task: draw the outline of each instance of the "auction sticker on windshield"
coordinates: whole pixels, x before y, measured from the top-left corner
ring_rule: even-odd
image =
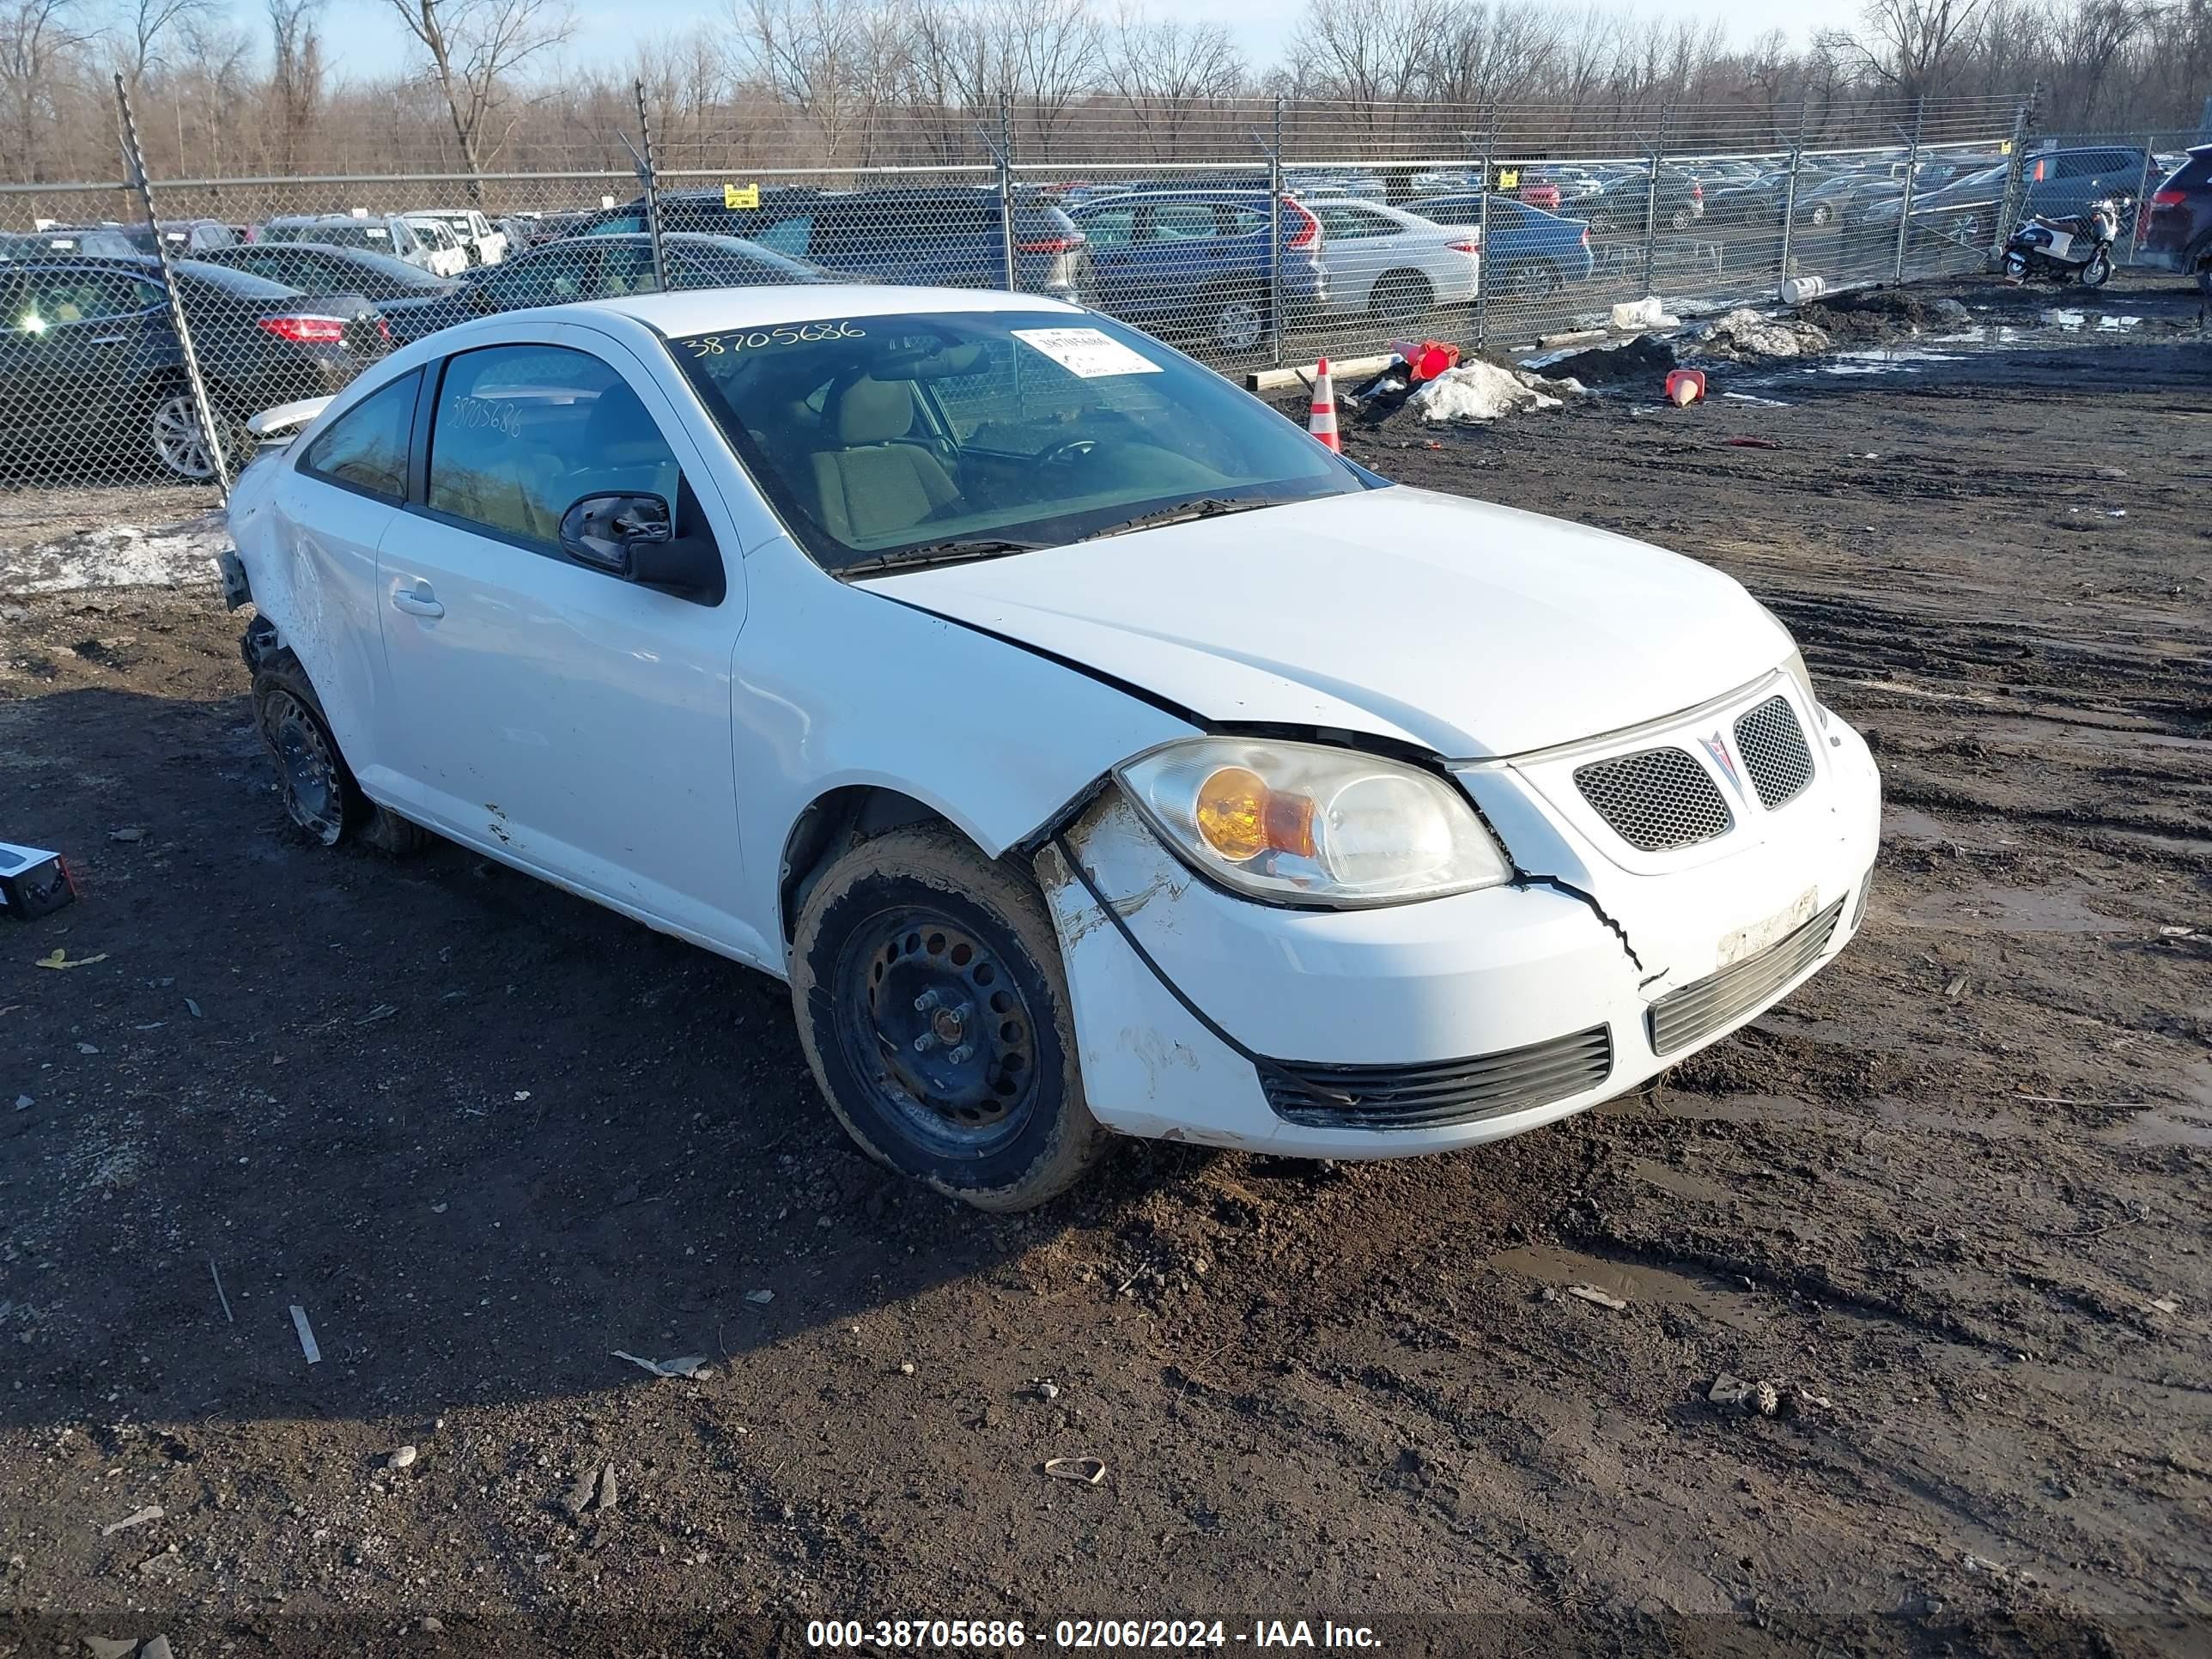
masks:
[[[1159,366],[1095,327],[1012,329],[1012,335],[1082,379],[1162,372]]]

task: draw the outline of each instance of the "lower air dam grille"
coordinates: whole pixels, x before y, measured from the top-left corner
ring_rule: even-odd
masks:
[[[1498,1054],[1422,1065],[1344,1066],[1282,1061],[1261,1068],[1261,1084],[1271,1109],[1288,1121],[1308,1127],[1370,1129],[1415,1129],[1449,1126],[1504,1115],[1562,1100],[1601,1085],[1612,1073],[1613,1052],[1608,1027],[1602,1024],[1576,1034]]]
[[[1665,995],[1651,1005],[1648,1015],[1653,1053],[1659,1055],[1672,1054],[1728,1025],[1762,1003],[1812,965],[1826,947],[1840,915],[1844,901],[1838,900],[1763,952]]]

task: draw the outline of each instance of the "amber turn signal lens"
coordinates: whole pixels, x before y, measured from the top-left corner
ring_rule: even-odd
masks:
[[[1315,851],[1312,827],[1316,808],[1311,798],[1294,793],[1273,791],[1257,774],[1243,767],[1224,767],[1211,774],[1199,787],[1193,816],[1200,832],[1212,849],[1231,862],[1243,863],[1270,849],[1311,858]]]

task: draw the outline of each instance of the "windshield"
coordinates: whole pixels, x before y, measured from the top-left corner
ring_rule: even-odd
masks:
[[[1362,476],[1281,415],[1151,338],[1089,313],[988,312],[836,319],[672,338],[668,347],[792,533],[817,562],[831,571],[928,560],[993,556],[1104,534],[1158,514],[1192,516],[1360,491]]]
[[[269,227],[264,232],[264,240],[275,241],[308,242],[389,252],[393,245],[390,230],[383,225],[347,220]]]

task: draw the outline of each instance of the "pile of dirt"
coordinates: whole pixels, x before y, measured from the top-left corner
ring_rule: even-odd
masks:
[[[1971,313],[1955,298],[1927,296],[1905,289],[1875,289],[1829,296],[1799,308],[1799,319],[1821,329],[1839,346],[1879,345],[1922,333],[1954,328],[1971,320]]]
[[[1628,380],[1647,380],[1656,385],[1678,362],[1675,347],[1670,340],[1646,333],[1620,343],[1608,343],[1522,360],[1521,368],[1558,378],[1571,378],[1585,386],[1608,385]]]
[[[1698,356],[1737,362],[1759,362],[1818,355],[1833,349],[1832,337],[1820,326],[1743,307],[1730,312],[1702,328],[1695,337]]]

